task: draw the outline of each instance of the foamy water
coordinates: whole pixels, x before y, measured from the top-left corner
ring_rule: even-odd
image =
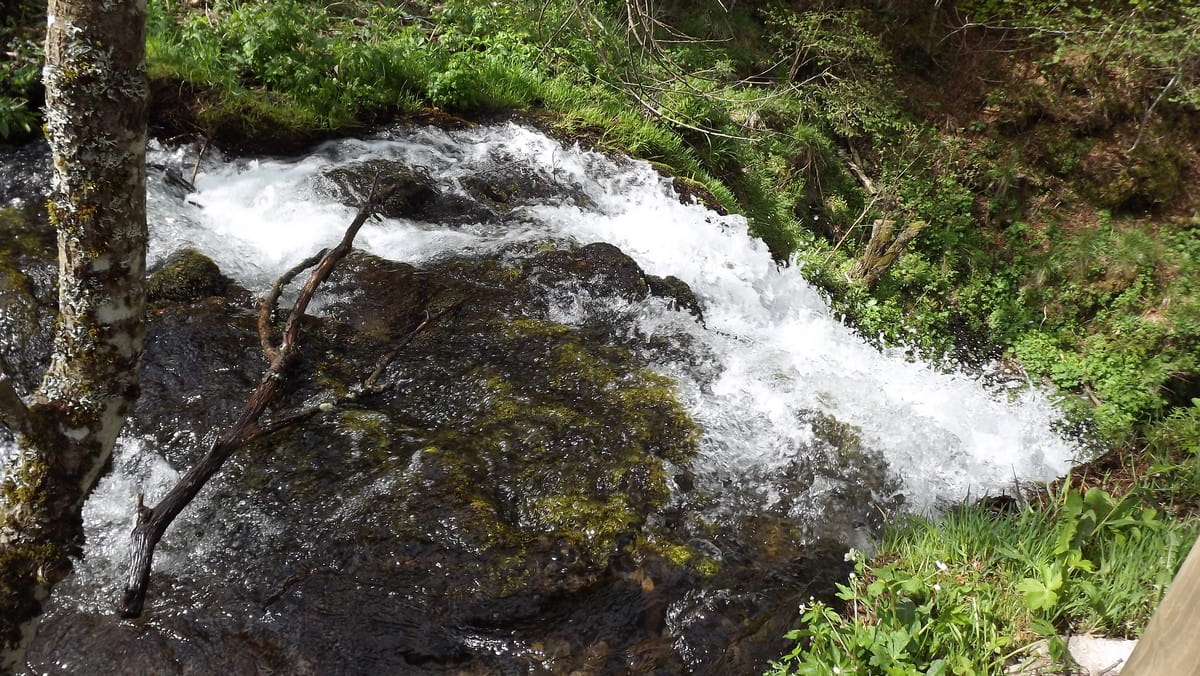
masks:
[[[448,189],[463,177],[518,165],[587,197],[581,205],[570,199],[524,207],[501,225],[440,227],[394,219],[366,225],[356,245],[382,257],[418,264],[436,256],[549,237],[616,244],[651,274],[677,276],[691,286],[705,305],[704,325],[651,299],[637,308],[643,333],[688,333],[716,360],[699,375],[692,364],[659,363],[658,368],[679,380],[681,396],[704,432],[700,473],[764,470],[787,462],[813,434],[802,412],[817,409],[860,429],[864,445],[882,452],[904,483],[908,505],[916,509],[1012,488],[1014,480],[1046,480],[1064,474],[1079,450],[1053,430],[1060,416],[1043,393],[1032,387],[988,389],[977,376],[946,372],[896,351],[878,351],[835,318],[820,295],[794,267],[776,266],[763,243],[748,236],[746,220],[679,202],[666,181],[644,164],[564,146],[534,130],[510,124],[450,133],[435,129],[399,132],[380,139],[333,141],[300,160],[208,160],[201,168],[187,206],[174,197],[151,199],[154,259],[184,245],[197,245],[242,283],[260,290],[293,263],[338,240],[354,210],[313,194],[314,177],[331,166],[374,159],[393,159],[425,168]],[[563,292],[554,318],[569,323],[582,320],[586,302]],[[191,167],[186,150],[162,157]]]
[[[522,208],[499,223],[449,227],[391,219],[366,224],[356,245],[382,257],[418,264],[436,257],[549,238],[616,244],[651,274],[676,276],[689,284],[704,304],[704,324],[656,299],[630,304],[558,288],[550,319],[579,324],[598,306],[622,305],[619,310],[636,315],[640,337],[687,334],[701,356],[683,360],[660,358],[653,367],[677,380],[679,396],[704,431],[695,475],[717,481],[770,476],[813,448],[810,410],[818,410],[858,429],[865,447],[880,452],[900,479],[908,508],[921,511],[938,504],[1012,489],[1014,481],[1049,480],[1064,473],[1080,451],[1054,431],[1060,416],[1041,390],[1018,383],[990,388],[978,377],[907,359],[902,350],[879,351],[840,322],[796,267],[778,267],[762,243],[748,236],[746,220],[680,203],[667,182],[644,164],[564,146],[534,130],[510,124],[449,133],[435,129],[397,132],[377,139],[333,141],[301,159],[223,159],[217,152],[206,155],[189,196],[167,186],[156,171],[150,184],[151,265],[183,246],[196,246],[214,259],[224,272],[258,293],[296,262],[339,240],[355,210],[322,197],[312,188],[319,173],[333,166],[375,159],[394,159],[425,168],[445,190],[454,190],[462,177],[519,166],[563,186],[580,200],[563,198]],[[120,441],[113,470],[84,509],[90,539],[81,574],[109,578],[102,586],[115,586],[133,516],[133,496],[144,491],[151,505],[178,474],[138,439]],[[201,564],[204,543],[174,544],[169,532],[155,561],[158,571]],[[152,149],[152,161],[192,172],[194,149]],[[261,528],[276,528],[265,515],[257,515]],[[811,490],[819,500],[820,480]],[[769,486],[761,499],[770,504]]]

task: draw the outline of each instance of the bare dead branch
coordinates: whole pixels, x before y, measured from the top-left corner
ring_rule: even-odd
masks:
[[[206,152],[210,146],[211,141],[211,137],[206,135],[204,143],[199,152],[189,182],[194,186],[200,165]]]
[[[323,249],[315,255],[306,259],[289,270],[276,280],[268,296],[261,301],[258,319],[258,330],[262,347],[268,362],[272,362],[278,357],[278,349],[274,346],[271,325],[271,318],[283,289],[295,279],[303,271],[314,266],[328,253],[329,249]]]
[[[1154,110],[1167,94],[1176,84],[1179,78],[1179,74],[1177,71],[1167,84],[1161,91],[1145,112],[1139,125],[1138,132],[1132,145],[1126,151],[1126,153],[1132,153],[1138,146],[1142,139],[1151,115]]]
[[[0,423],[21,437],[29,434],[29,417],[28,408],[6,374],[0,371]]]
[[[122,617],[137,617],[142,613],[155,547],[169,526],[234,452],[249,443],[316,414],[322,407],[316,406],[267,424],[260,424],[260,419],[279,392],[285,378],[285,370],[296,355],[301,320],[314,294],[340,261],[349,253],[357,233],[379,204],[399,188],[399,184],[377,195],[374,188],[348,228],[339,244],[321,256],[290,312],[279,347],[274,349],[269,340],[269,309],[267,313],[267,334],[263,346],[272,355],[269,366],[236,422],[215,440],[203,458],[191,468],[154,508],[147,509],[139,503],[137,523],[131,535],[131,558],[125,588],[119,609]],[[289,271],[294,276],[311,265],[302,264]],[[274,303],[263,302],[264,307],[271,307]],[[277,282],[280,291],[285,284]]]
[[[422,321],[402,339],[395,344],[379,361],[373,371],[363,383],[363,390],[369,392],[378,392],[387,388],[378,384],[379,379],[387,368],[395,359],[412,341],[416,336],[430,324],[436,322],[446,315],[457,310],[465,303],[465,299],[453,304],[432,316],[426,313],[426,318]]]

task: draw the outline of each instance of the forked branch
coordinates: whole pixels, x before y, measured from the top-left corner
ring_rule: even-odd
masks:
[[[189,470],[154,508],[144,508],[139,497],[137,523],[131,535],[131,559],[125,589],[119,610],[122,617],[135,617],[141,614],[152,565],[154,549],[168,527],[233,453],[245,445],[316,414],[321,407],[311,407],[266,423],[260,422],[263,414],[279,393],[285,377],[285,371],[296,355],[301,321],[314,294],[338,264],[350,251],[357,233],[379,205],[401,186],[397,185],[376,195],[374,190],[360,209],[337,246],[303,262],[283,275],[263,302],[259,318],[259,333],[270,364],[243,411],[233,425],[215,440],[203,458]],[[287,318],[279,346],[273,344],[269,318],[284,286],[304,270],[316,266],[310,274]]]

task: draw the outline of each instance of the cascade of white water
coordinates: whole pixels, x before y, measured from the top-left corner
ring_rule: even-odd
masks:
[[[680,382],[681,395],[704,431],[704,462],[713,470],[764,469],[785,461],[813,434],[803,412],[817,409],[859,429],[865,446],[880,451],[902,480],[909,507],[921,510],[939,500],[955,501],[1011,487],[1014,480],[1049,479],[1064,473],[1077,453],[1076,446],[1053,431],[1059,414],[1035,387],[987,388],[978,377],[907,359],[902,350],[878,351],[841,323],[797,268],[776,266],[762,243],[748,236],[745,219],[680,203],[665,180],[644,163],[616,159],[564,145],[536,131],[508,123],[451,133],[435,129],[398,132],[375,139],[336,141],[299,160],[211,160],[202,167],[189,205],[165,195],[151,201],[155,224],[152,255],[159,258],[183,244],[197,245],[242,283],[260,290],[291,264],[336,240],[354,210],[313,193],[314,176],[331,166],[384,158],[422,167],[448,188],[464,177],[517,167],[563,187],[560,197],[524,207],[498,225],[437,226],[390,219],[365,227],[357,245],[383,257],[415,263],[437,256],[548,237],[616,244],[651,274],[677,276],[691,286],[705,305],[705,324],[649,301],[640,311],[643,332],[687,332],[715,359],[702,383],[683,364],[659,364]],[[557,319],[571,323],[573,298],[563,293]]]
[[[464,177],[517,168],[563,188],[556,197],[528,204],[497,222],[450,226],[393,219],[367,223],[356,245],[382,257],[419,264],[432,258],[550,238],[615,244],[653,275],[674,275],[690,285],[704,305],[704,323],[655,299],[619,308],[636,315],[641,336],[686,334],[699,358],[659,360],[654,366],[677,381],[680,398],[704,431],[694,473],[701,478],[767,477],[812,447],[814,409],[856,428],[864,446],[886,460],[911,510],[1008,489],[1015,480],[1048,480],[1064,473],[1079,450],[1055,431],[1058,414],[1044,394],[1019,382],[1008,388],[987,387],[979,377],[911,360],[900,350],[878,351],[833,316],[823,299],[795,267],[776,266],[762,243],[748,236],[746,220],[680,202],[667,181],[645,164],[569,147],[523,126],[504,124],[450,133],[438,129],[402,130],[373,139],[334,141],[299,159],[224,159],[211,151],[200,166],[194,192],[185,196],[155,174],[149,193],[152,265],[182,246],[194,246],[213,258],[225,273],[260,294],[285,268],[338,240],[355,211],[313,190],[318,175],[332,167],[383,158],[422,167],[447,190],[454,190]],[[137,440],[125,439],[118,450],[113,473],[106,477],[84,511],[91,536],[83,568],[115,585],[132,516],[133,495],[143,490],[152,504],[178,474]],[[550,318],[568,324],[580,322],[596,303],[621,303],[559,289]],[[152,161],[190,171],[195,160],[188,150],[153,148]],[[160,570],[196,564],[202,555],[172,551],[166,542],[155,565]],[[771,504],[771,488],[762,486],[761,504]]]

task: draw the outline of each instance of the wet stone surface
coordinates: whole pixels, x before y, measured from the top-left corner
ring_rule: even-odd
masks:
[[[813,413],[814,445],[789,468],[753,479],[784,497],[772,500],[694,478],[691,468],[702,434],[676,399],[673,382],[651,370],[651,355],[687,353],[687,341],[659,335],[647,346],[626,311],[602,309],[601,298],[638,302],[655,297],[699,317],[703,306],[683,281],[652,277],[615,246],[547,241],[509,246],[489,254],[443,259],[419,269],[356,252],[331,277],[319,316],[307,318],[300,358],[277,414],[314,401],[342,398],[331,411],[240,452],[164,538],[143,619],[122,622],[115,615],[124,544],[103,543],[109,559],[86,560],[56,591],[28,659],[30,673],[311,673],[315,674],[756,673],[783,651],[803,600],[830,597],[833,583],[847,574],[846,540],[830,534],[873,527],[851,509],[828,506],[825,529],[795,518],[801,501],[841,491],[828,505],[854,505],[869,514],[872,495],[894,493],[883,461],[860,446],[853,429]],[[115,476],[185,469],[202,454],[204,442],[236,416],[265,367],[255,328],[256,309],[245,291],[227,282],[207,259],[183,252],[155,273],[142,375],[143,393],[126,435],[139,442],[120,451]],[[0,264],[27,277],[48,265],[54,249],[30,234],[32,250],[0,247]],[[383,354],[399,343],[407,343],[385,375],[387,390],[347,400]],[[50,346],[28,340],[6,364],[29,385]],[[555,294],[573,294],[595,301],[582,320],[568,325],[552,319]],[[2,277],[5,299],[28,297],[40,313],[49,284]],[[46,333],[39,321],[5,319],[9,331]],[[811,466],[806,457],[834,457],[841,465]],[[115,525],[93,537],[124,538]],[[15,220],[0,220],[12,234],[25,232]]]

